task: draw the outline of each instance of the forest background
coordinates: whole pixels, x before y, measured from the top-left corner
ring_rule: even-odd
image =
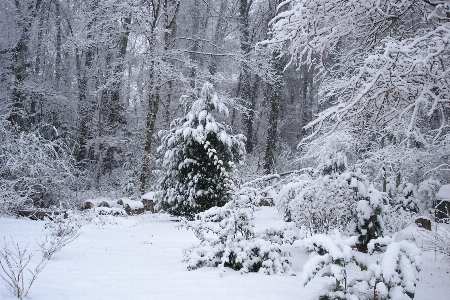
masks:
[[[2,210],[7,211],[25,203],[46,207],[93,194],[111,193],[111,197],[125,196],[139,198],[157,182],[161,156],[156,150],[160,143],[158,132],[169,128],[171,121],[185,114],[190,104],[197,98],[204,83],[209,81],[231,112],[226,122],[238,133],[246,136],[246,161],[238,167],[242,180],[264,174],[289,172],[310,167],[316,168],[329,159],[344,159],[346,165],[360,167],[380,191],[386,192],[399,203],[416,211],[430,209],[432,196],[449,177],[448,159],[450,152],[448,132],[449,94],[448,4],[443,1],[382,1],[376,5],[369,1],[315,1],[302,15],[308,22],[299,21],[299,7],[309,7],[304,1],[212,0],[93,0],[6,0],[0,2],[0,159],[2,163],[0,170]]]

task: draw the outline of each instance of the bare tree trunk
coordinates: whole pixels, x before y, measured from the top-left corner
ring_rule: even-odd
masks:
[[[152,140],[154,133],[157,115],[159,107],[160,97],[159,92],[160,92],[157,81],[157,77],[155,67],[155,63],[153,60],[151,64],[150,75],[150,88],[151,90],[148,99],[148,108],[146,120],[146,139],[144,149],[144,155],[142,163],[142,168],[140,178],[140,192],[145,193],[146,184],[149,171],[150,156],[151,152]]]
[[[240,86],[240,96],[249,107],[251,109],[248,114],[244,114],[244,124],[246,128],[247,141],[246,142],[246,149],[247,153],[252,153],[254,148],[253,137],[254,110],[256,103],[256,97],[252,89],[252,80],[250,71],[245,61],[241,63]],[[240,15],[239,19],[240,37],[240,43],[241,51],[244,61],[251,51],[251,45],[249,27],[249,14],[252,1],[244,0],[240,0],[239,5],[239,11]]]
[[[85,52],[84,66],[82,68],[82,60],[83,52],[77,54],[78,91],[78,97],[79,101],[78,106],[79,119],[78,138],[79,149],[77,155],[77,161],[83,163],[88,156],[87,142],[91,134],[91,127],[89,123],[92,121],[93,113],[93,106],[87,97],[88,93],[88,82],[91,74],[90,73],[96,50],[96,46],[89,45]],[[96,21],[96,17],[90,22],[88,24],[88,31],[92,28]],[[89,33],[86,38],[88,41],[92,41],[93,37],[91,33]],[[97,8],[97,1],[92,6],[92,12]]]
[[[275,153],[278,134],[277,130],[279,113],[282,94],[283,84],[283,66],[280,56],[279,58],[280,51],[274,51],[272,55],[272,67],[275,72],[275,78],[273,82],[269,84],[269,117],[267,131],[267,139],[264,162],[264,169],[266,174],[270,174],[275,172]]]
[[[155,127],[161,99],[161,72],[160,67],[153,59],[150,64],[149,77],[149,86],[148,109],[146,119],[146,138],[144,148],[144,153],[140,177],[140,192],[145,194],[145,191],[148,179],[150,162],[150,156],[152,148],[152,139],[155,131]],[[161,15],[163,16],[163,26],[167,34],[174,26],[176,17],[179,9],[180,1],[175,1],[172,6],[172,16],[169,15],[169,8],[167,0],[163,0],[163,2],[160,1],[154,9],[154,21],[151,29],[149,45],[152,50],[156,45],[156,33],[157,23]],[[169,35],[165,34],[163,38],[165,42],[164,49],[167,50],[169,46]],[[164,57],[163,62],[166,61]]]
[[[13,125],[17,125],[22,130],[28,130],[30,126],[25,105],[27,94],[22,85],[28,74],[28,54],[30,36],[29,36],[32,24],[40,9],[42,2],[41,0],[34,1],[29,1],[27,6],[19,1],[15,1],[16,9],[20,18],[19,25],[22,29],[19,40],[11,52],[12,64],[11,68],[14,79],[12,86],[12,109],[8,119]]]
[[[56,48],[55,69],[55,78],[56,86],[58,89],[60,80],[61,60],[61,43],[62,45],[61,38],[61,19],[60,4],[59,0],[55,1],[54,0],[55,5],[55,9],[56,19],[55,23],[56,29]]]
[[[115,137],[120,126],[126,124],[126,120],[124,116],[124,100],[120,98],[120,93],[122,86],[122,81],[125,64],[125,59],[127,50],[130,31],[131,17],[126,17],[122,19],[122,32],[118,39],[117,47],[112,49],[106,59],[106,67],[109,72],[107,72],[107,80],[112,82],[106,90],[102,92],[104,110],[102,113],[103,122],[107,130],[103,130],[104,134],[109,134]],[[111,172],[114,164],[114,153],[117,151],[114,146],[108,145],[102,145],[102,151],[107,155],[103,155],[103,164],[99,169],[103,172]],[[114,63],[113,68],[111,65]]]
[[[171,17],[169,14],[168,0],[164,0],[164,22],[165,26],[164,41],[164,50],[166,54],[171,48],[171,38],[175,37],[176,25],[175,20],[179,10],[180,5],[180,1],[177,1],[174,5],[174,11]],[[170,123],[171,115],[171,110],[170,106],[172,101],[172,94],[173,82],[169,81],[167,85],[167,96],[165,116],[166,122],[168,124]]]

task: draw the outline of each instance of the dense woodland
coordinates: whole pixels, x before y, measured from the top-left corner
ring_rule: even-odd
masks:
[[[228,114],[219,118],[236,134],[244,134],[246,156],[236,168],[242,181],[264,174],[284,174],[319,167],[330,160],[343,161],[347,169],[361,169],[375,187],[393,198],[411,199],[398,202],[413,202],[414,210],[430,208],[431,204],[419,201],[419,193],[433,194],[449,177],[449,49],[450,27],[448,2],[435,0],[336,1],[218,0],[94,0],[5,0],[0,2],[0,139],[0,195],[4,211],[25,203],[43,207],[79,198],[86,193],[136,197],[154,188],[160,178],[164,153],[157,151],[165,131],[170,130],[172,121],[185,115],[194,101],[199,98],[205,82],[211,83],[220,100],[228,107]]]
[[[217,266],[221,273],[230,268],[242,273],[301,274],[304,286],[320,275],[332,278],[325,290],[314,294],[319,299],[413,299],[418,283],[425,284],[419,275],[422,254],[450,256],[449,208],[450,152],[450,6],[449,0],[25,0],[0,0],[0,216],[13,216],[25,208],[35,212],[64,210],[67,214],[48,219],[44,229],[51,230],[39,244],[43,258],[35,269],[25,268],[30,260],[12,238],[0,248],[0,274],[14,295],[22,299],[51,256],[76,239],[82,226],[104,225],[110,218],[145,212],[140,197],[150,191],[159,214],[147,214],[127,229],[143,223],[165,226],[164,243],[175,236],[168,220],[180,221],[178,228],[191,230],[199,242],[182,252],[188,270]],[[256,230],[253,212],[277,212],[279,226]],[[1,217],[3,224],[19,224],[22,220]],[[24,289],[24,270],[31,272],[28,289]],[[295,265],[307,257],[301,273]],[[102,203],[83,202],[104,196]],[[442,268],[427,266],[432,275]],[[126,246],[121,239],[114,238],[120,247]],[[260,205],[275,206],[263,211]],[[443,198],[436,203],[437,190]],[[292,261],[287,249],[297,256]],[[302,255],[299,247],[312,254]],[[103,242],[86,239],[91,244]],[[80,207],[93,209],[80,212]]]
[[[2,1],[0,11],[2,32],[0,39],[2,150],[2,180],[7,194],[14,190],[15,196],[53,204],[64,193],[72,191],[113,191],[121,195],[138,195],[150,189],[156,178],[153,171],[160,168],[157,164],[158,131],[168,129],[172,120],[184,114],[186,102],[198,95],[204,83],[209,81],[230,107],[228,122],[235,132],[247,135],[246,150],[248,155],[244,172],[251,174],[284,170],[306,131],[302,129],[318,110],[313,68],[292,66],[284,70],[288,58],[280,57],[281,52],[266,45],[257,47],[257,43],[269,38],[269,21],[276,15],[277,1],[171,1]],[[16,157],[18,148],[25,152]]]

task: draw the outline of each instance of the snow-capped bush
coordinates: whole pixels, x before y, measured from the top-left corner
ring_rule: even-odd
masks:
[[[407,180],[402,180],[398,186],[391,184],[392,179],[388,181],[388,193],[391,199],[391,204],[395,210],[402,209],[415,214],[420,213],[426,213],[426,210],[432,208],[435,196],[441,185],[439,181],[432,178],[423,181],[416,185],[406,181]]]
[[[0,212],[7,213],[17,209],[25,204],[30,204],[47,207],[57,203],[58,197],[65,191],[73,178],[74,163],[67,146],[62,140],[49,141],[40,136],[38,132],[19,132],[7,121],[0,117]]]
[[[294,221],[298,228],[302,228],[311,234],[328,233],[338,230],[343,233],[359,234],[361,248],[363,252],[369,240],[383,235],[384,230],[383,215],[385,210],[384,205],[388,202],[385,194],[380,192],[373,187],[359,169],[347,170],[345,155],[336,155],[335,158],[331,158],[316,171],[298,176],[282,187],[278,196],[277,206],[286,221]]]
[[[385,233],[385,229],[383,217],[385,211],[385,207],[384,203],[387,203],[387,199],[385,195],[377,190],[373,186],[369,186],[367,193],[361,195],[361,197],[357,200],[357,204],[355,212],[356,224],[355,230],[358,235],[358,242],[357,246],[359,250],[364,252],[367,251],[367,246],[370,241],[379,237],[382,237]]]
[[[385,210],[384,219],[386,230],[392,234],[401,230],[412,224],[417,217],[418,214],[425,215],[431,215],[433,211],[433,204],[435,196],[441,185],[439,181],[432,178],[420,182],[417,186],[404,180],[403,180],[397,188],[395,183],[392,184],[392,179],[387,181],[388,182],[387,187],[390,205],[387,207],[389,208]]]
[[[354,300],[367,299],[413,299],[421,263],[420,251],[415,245],[406,241],[394,242],[391,237],[379,238],[368,243],[369,253],[365,254],[352,250],[359,240],[356,236],[344,239],[336,232],[333,236],[317,235],[305,239],[300,242],[308,251],[312,252],[312,258],[304,265],[303,274],[303,280],[304,286],[322,271],[322,276],[334,278],[333,283],[329,290],[322,291],[319,299],[350,299]],[[375,249],[383,253],[374,253]]]
[[[231,173],[234,169],[234,164],[242,160],[245,152],[244,142],[246,138],[242,135],[231,135],[231,127],[215,120],[214,114],[219,113],[228,117],[228,109],[213,91],[213,85],[206,82],[201,92],[200,98],[193,103],[187,115],[172,122],[170,131],[160,131],[162,143],[158,151],[165,154],[162,164],[166,169],[159,183],[159,190],[156,209],[165,211],[174,215],[187,217],[192,219],[195,214],[215,206],[222,206],[231,199]]]
[[[416,214],[402,209],[395,210],[391,206],[387,206],[387,208],[384,213],[383,220],[385,228],[387,234],[393,234],[402,230],[414,223]]]
[[[223,273],[225,267],[229,267],[235,270],[239,270],[243,273],[260,271],[269,274],[277,274],[291,271],[289,262],[287,258],[288,254],[279,249],[282,243],[292,243],[297,237],[297,233],[294,227],[274,229],[268,229],[261,233],[255,232],[253,221],[254,200],[251,194],[236,193],[233,199],[222,207],[214,207],[204,212],[197,214],[195,221],[185,221],[182,226],[193,230],[199,240],[200,244],[185,250],[184,257],[188,270],[196,269],[204,266],[219,267]]]

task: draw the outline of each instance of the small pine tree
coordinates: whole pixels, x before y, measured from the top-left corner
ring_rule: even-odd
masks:
[[[215,122],[214,113],[219,113],[227,117],[228,109],[213,91],[213,85],[207,82],[203,87],[199,99],[193,102],[191,107],[186,116],[175,120],[171,124],[170,130],[160,132],[162,143],[158,151],[165,154],[162,164],[166,169],[159,183],[158,208],[176,216],[183,216],[193,220],[194,215],[215,206],[222,206],[230,200],[231,179],[230,172],[234,168],[234,164],[242,160],[245,153],[245,137],[241,135],[231,135],[231,127],[221,122]]]

